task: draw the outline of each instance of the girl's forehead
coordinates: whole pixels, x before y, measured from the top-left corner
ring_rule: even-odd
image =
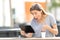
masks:
[[[30,12],[38,12],[38,10],[33,10]]]
[[[35,10],[31,11],[32,13],[35,12],[41,12],[42,10],[41,11]]]

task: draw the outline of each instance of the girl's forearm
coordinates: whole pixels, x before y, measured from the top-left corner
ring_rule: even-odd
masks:
[[[49,28],[47,29],[52,33],[56,35],[58,34],[58,30],[57,29]]]

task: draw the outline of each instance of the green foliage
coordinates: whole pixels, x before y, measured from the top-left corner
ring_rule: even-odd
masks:
[[[60,7],[60,3],[57,3],[56,0],[51,0],[51,4],[53,4],[49,7],[49,11],[51,11],[52,8]]]

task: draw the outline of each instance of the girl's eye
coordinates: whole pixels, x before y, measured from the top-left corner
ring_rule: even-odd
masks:
[[[33,14],[38,14],[36,12]]]

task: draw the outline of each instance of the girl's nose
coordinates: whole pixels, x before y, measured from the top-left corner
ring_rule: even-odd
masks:
[[[34,18],[37,18],[36,14],[35,16],[34,14]]]

